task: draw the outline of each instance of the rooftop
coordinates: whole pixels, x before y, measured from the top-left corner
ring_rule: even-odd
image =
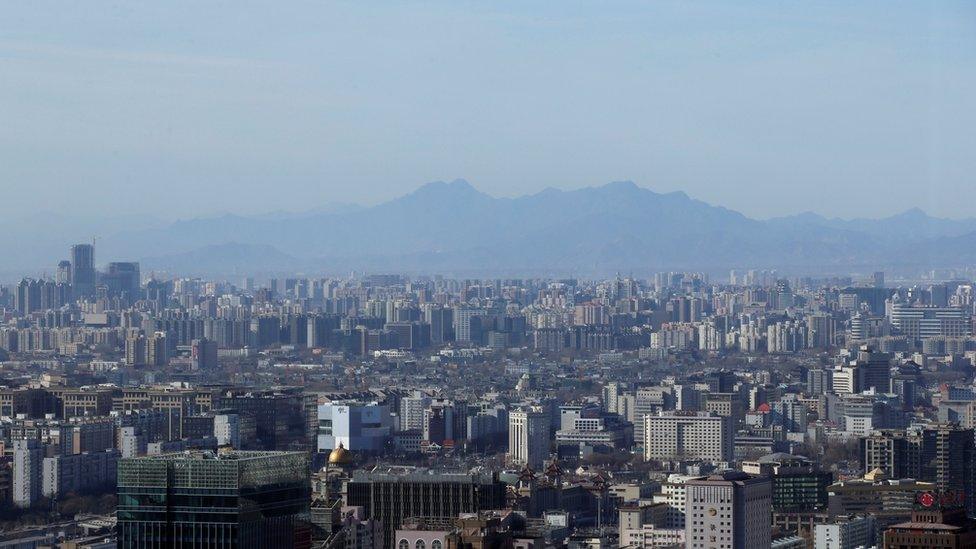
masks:
[[[278,456],[287,456],[300,454],[304,452],[271,451],[257,451],[225,450],[216,452],[205,450],[186,450],[186,451],[155,455],[150,455],[133,458],[129,458],[134,460],[175,461],[183,461],[187,460],[200,461],[214,460],[217,461],[239,461],[263,459]]]

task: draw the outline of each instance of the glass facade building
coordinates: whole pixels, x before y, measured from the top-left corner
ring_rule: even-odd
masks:
[[[264,452],[234,451],[218,453],[196,451],[120,460],[118,471],[118,544],[119,548],[148,549],[175,547],[235,548],[280,546],[289,547],[306,547],[310,545],[309,510],[310,497],[309,458],[305,452]]]

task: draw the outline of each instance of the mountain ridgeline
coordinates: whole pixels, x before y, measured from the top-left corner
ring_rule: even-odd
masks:
[[[659,194],[626,181],[569,191],[550,189],[517,198],[493,198],[461,180],[428,184],[405,196],[368,208],[353,206],[323,209],[306,214],[273,214],[251,217],[229,215],[189,220],[108,235],[99,242],[101,257],[141,259],[144,268],[199,274],[254,272],[381,270],[483,274],[526,274],[581,275],[681,269],[775,268],[790,272],[846,272],[857,268],[949,266],[976,261],[976,219],[953,220],[930,217],[917,208],[885,219],[829,219],[810,213],[761,221],[689,197],[681,192]]]

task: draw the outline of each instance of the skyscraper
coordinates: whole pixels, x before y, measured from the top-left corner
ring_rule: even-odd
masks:
[[[976,450],[974,446],[974,433],[972,429],[964,429],[955,424],[941,424],[930,431],[935,440],[935,455],[932,461],[934,477],[932,479],[940,493],[957,493],[966,494],[965,507],[971,515],[974,510],[974,505],[971,497],[976,487],[976,464],[974,457]]]
[[[229,451],[216,454],[208,452],[189,452],[122,459],[118,471],[118,548],[192,547],[233,548],[260,547],[295,547],[310,543],[309,515],[310,489],[308,455],[303,452],[251,452]]]
[[[126,295],[130,300],[135,300],[139,294],[141,282],[140,267],[139,262],[110,262],[107,266],[106,272],[101,277],[102,283],[108,288],[109,292],[115,295]]]
[[[890,389],[890,370],[891,354],[879,352],[866,345],[860,348],[857,357],[857,365],[860,369],[862,380],[860,387],[861,391],[867,390],[873,388],[878,392],[888,392]]]
[[[532,408],[514,411],[509,415],[509,447],[508,458],[511,463],[522,465],[526,465],[538,471],[542,466],[545,459],[549,455],[550,437],[549,427],[550,423],[549,416],[541,408],[533,407]]]
[[[13,440],[12,487],[12,500],[15,506],[22,507],[29,507],[40,497],[42,486],[42,466],[45,450],[38,440]]]
[[[94,246],[90,244],[77,244],[71,247],[71,282],[73,289],[73,295],[76,297],[90,297],[94,295],[96,279],[96,275],[94,259]]]
[[[685,533],[686,547],[693,549],[754,549],[769,548],[771,544],[770,524],[771,518],[771,482],[769,478],[756,477],[735,470],[686,482],[686,514]]]
[[[485,316],[489,313],[486,309],[473,308],[469,307],[456,307],[453,312],[454,332],[456,341],[464,343],[470,343],[474,341],[473,338],[476,334],[473,333],[472,326],[473,318]]]

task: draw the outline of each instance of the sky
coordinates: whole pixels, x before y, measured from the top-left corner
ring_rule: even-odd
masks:
[[[378,203],[406,193],[429,181],[463,178],[493,196],[518,196],[551,187],[570,189],[627,179],[659,192],[677,191],[763,219],[811,210],[832,217],[883,217],[914,207],[945,217],[976,217],[976,2],[620,2],[616,1],[368,2],[73,2],[34,0],[5,5],[0,31],[0,214],[46,212],[183,218],[229,212],[244,214],[315,209],[334,202]]]

